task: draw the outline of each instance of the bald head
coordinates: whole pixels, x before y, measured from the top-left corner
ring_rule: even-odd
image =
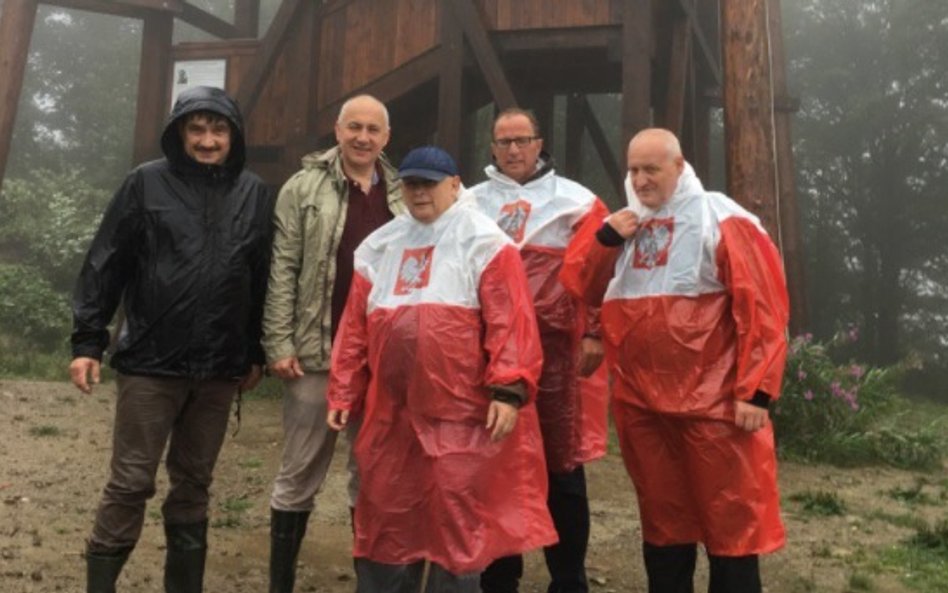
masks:
[[[337,119],[337,123],[342,122],[349,112],[354,109],[367,110],[377,110],[381,115],[387,129],[390,125],[388,112],[386,106],[380,101],[371,95],[365,94],[361,94],[353,97],[344,102],[340,109]]]
[[[678,180],[684,168],[684,161],[679,142],[675,135],[668,130],[657,128],[649,128],[640,132],[633,137],[629,144],[627,153],[628,169],[636,196],[646,207],[654,209],[659,208],[671,198],[677,186]]]
[[[340,148],[344,169],[349,176],[366,176],[370,175],[381,152],[388,143],[390,130],[387,110],[384,104],[370,95],[359,95],[347,100],[342,106],[335,127],[336,138]]]

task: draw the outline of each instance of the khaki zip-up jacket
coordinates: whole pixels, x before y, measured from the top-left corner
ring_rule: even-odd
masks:
[[[281,189],[274,212],[274,235],[270,273],[263,322],[263,344],[268,364],[295,355],[306,372],[328,370],[331,350],[331,300],[336,273],[336,257],[348,210],[348,186],[342,167],[340,150],[338,146],[326,151],[312,153],[302,158],[303,168],[287,181]],[[387,189],[388,208],[396,216],[404,211],[397,171],[383,155],[380,159]]]

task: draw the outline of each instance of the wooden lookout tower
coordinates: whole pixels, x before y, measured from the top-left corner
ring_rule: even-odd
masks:
[[[530,107],[537,113],[549,145],[554,128],[564,135],[564,173],[575,176],[582,136],[587,133],[611,182],[617,187],[624,175],[624,145],[636,131],[655,124],[679,133],[687,157],[702,177],[708,177],[712,110],[723,108],[728,193],[759,216],[785,253],[796,322],[804,319],[789,126],[792,102],[786,98],[779,0],[283,0],[266,30],[260,31],[260,0],[234,0],[233,22],[223,20],[184,0],[0,0],[0,182],[4,173],[37,7],[39,3],[139,19],[144,23],[134,144],[136,163],[156,155],[160,133],[176,87],[190,73],[215,79],[239,100],[246,117],[250,167],[276,185],[297,168],[301,154],[329,144],[337,111],[346,97],[368,92],[388,104],[394,125],[390,152],[399,155],[409,146],[434,141],[454,154],[467,172],[487,157],[475,152],[474,116],[487,105]],[[591,107],[588,95],[608,93],[621,97],[619,126],[604,126]],[[213,35],[219,41],[173,44],[175,23],[186,23]],[[565,102],[565,121],[554,127],[554,102]]]

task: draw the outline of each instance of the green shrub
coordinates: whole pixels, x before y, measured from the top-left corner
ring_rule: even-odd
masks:
[[[48,351],[62,345],[69,332],[69,315],[66,297],[54,289],[37,268],[30,266],[8,265],[0,263],[0,333],[15,343],[6,345],[7,352],[36,345],[41,346],[43,350]]]
[[[800,503],[803,511],[807,514],[817,516],[842,516],[845,512],[845,505],[841,499],[833,492],[808,490],[803,492],[794,494],[790,496],[790,500]]]
[[[898,411],[909,405],[897,392],[899,377],[904,368],[900,366],[878,369],[851,362],[843,364],[836,362],[831,355],[833,349],[858,339],[858,331],[851,329],[839,333],[827,344],[815,342],[809,334],[793,339],[790,344],[781,398],[774,405],[772,411],[778,449],[781,456],[848,466],[884,463],[908,469],[930,469],[940,466],[944,445],[937,426],[907,429],[894,425]]]

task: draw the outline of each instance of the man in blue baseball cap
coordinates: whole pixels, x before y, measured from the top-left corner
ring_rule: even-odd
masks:
[[[354,552],[359,593],[417,593],[426,563],[430,563],[426,593],[478,593],[480,572],[495,559],[554,543],[556,536],[546,504],[546,472],[534,398],[542,360],[538,331],[524,271],[517,251],[505,233],[461,195],[460,179],[453,158],[437,147],[422,147],[409,152],[398,170],[409,215],[402,215],[371,234],[356,250],[353,282],[333,350],[328,396],[330,428],[340,430],[359,415],[363,423],[354,447],[361,483],[356,503]]]

